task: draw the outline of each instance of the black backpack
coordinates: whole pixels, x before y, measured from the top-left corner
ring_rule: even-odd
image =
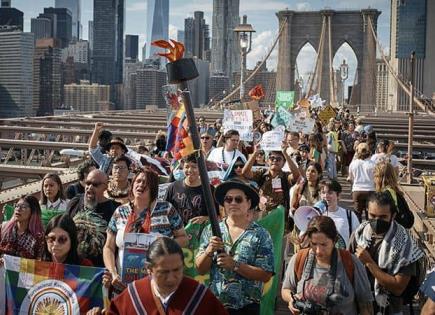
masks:
[[[414,216],[407,203],[404,197],[401,193],[396,193],[397,199],[397,212],[395,220],[400,224],[407,229],[411,229],[414,224]]]

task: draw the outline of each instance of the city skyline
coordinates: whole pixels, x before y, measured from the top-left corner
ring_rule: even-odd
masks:
[[[267,52],[277,34],[278,20],[275,15],[277,11],[285,9],[306,11],[327,8],[338,10],[352,9],[352,10],[370,7],[382,11],[379,21],[378,28],[379,37],[383,47],[388,53],[390,29],[390,0],[368,0],[363,2],[356,0],[341,1],[324,0],[302,1],[287,1],[275,0],[266,2],[259,0],[240,0],[240,16],[247,14],[248,20],[257,31],[254,35],[252,52],[248,56],[248,68],[252,68]],[[193,11],[203,11],[206,23],[212,28],[212,18],[213,0],[204,1],[194,0],[187,2],[180,0],[171,0],[169,11],[169,38],[177,38],[177,30],[184,30],[184,19],[193,15]],[[147,0],[131,0],[126,2],[126,28],[124,33],[139,35],[139,47],[143,46],[146,35],[146,22]],[[25,0],[13,0],[12,6],[24,11],[24,31],[30,31],[30,19],[35,16],[47,6],[54,6],[54,0],[40,0],[30,3]],[[93,1],[82,1],[82,12],[83,38],[88,39],[88,20],[92,20],[93,10]],[[276,62],[276,52],[274,52],[268,63],[268,68],[275,68]],[[302,59],[308,61],[312,59],[310,55],[302,51]]]

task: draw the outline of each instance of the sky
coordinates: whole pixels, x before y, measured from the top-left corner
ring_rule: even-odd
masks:
[[[337,10],[373,8],[382,12],[378,20],[378,33],[381,44],[387,53],[389,48],[390,18],[390,0],[275,0],[240,0],[240,16],[247,14],[248,20],[256,31],[253,37],[252,51],[248,54],[248,68],[253,68],[258,60],[262,60],[267,53],[278,32],[278,20],[275,14],[280,10],[286,9],[298,11],[314,11],[326,8]],[[193,11],[204,11],[206,23],[210,24],[211,31],[213,0],[170,0],[170,11],[169,32],[170,38],[177,38],[177,29],[184,30],[184,19],[193,15]],[[147,0],[126,0],[126,25],[125,34],[134,34],[140,36],[139,52],[145,41],[146,27],[146,14]],[[54,0],[12,0],[12,6],[17,8],[24,12],[24,31],[30,31],[30,19],[42,12],[44,7],[54,6]],[[315,52],[312,48],[305,47],[300,51],[297,61],[300,75],[306,79],[309,72],[314,68]],[[344,58],[349,65],[349,81],[353,79],[356,68],[356,58],[349,46],[342,46],[334,58],[334,67],[338,67]],[[93,0],[82,0],[82,14],[83,38],[87,40],[88,32],[88,21],[93,19]],[[277,49],[275,49],[267,63],[269,69],[276,69]]]

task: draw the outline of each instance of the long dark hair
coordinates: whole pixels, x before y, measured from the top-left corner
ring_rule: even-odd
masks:
[[[62,182],[60,178],[57,174],[53,173],[47,173],[43,178],[41,186],[41,204],[46,205],[47,203],[48,198],[47,197],[44,193],[44,184],[47,179],[50,179],[54,181],[58,184],[59,189],[57,194],[56,196],[56,200],[61,199],[65,199],[64,194],[64,192]]]
[[[161,237],[156,240],[151,244],[149,248],[148,255],[149,267],[155,266],[156,260],[160,257],[173,254],[178,254],[183,262],[184,260],[184,255],[182,250],[178,243],[174,240],[170,238],[166,237]]]
[[[80,265],[81,261],[77,251],[78,247],[77,233],[77,229],[75,224],[72,218],[67,214],[63,214],[55,216],[51,219],[47,225],[45,233],[46,238],[52,230],[56,228],[63,229],[69,235],[70,241],[71,246],[68,254],[64,262],[65,264]],[[42,260],[47,261],[52,261],[52,254],[48,251],[47,240],[44,243],[44,249],[42,257]]]
[[[157,199],[158,195],[159,178],[157,173],[152,170],[148,170],[142,169],[141,170],[137,172],[133,178],[132,182],[130,189],[130,195],[133,196],[133,190],[134,184],[137,178],[140,174],[144,174],[146,178],[146,188],[149,190],[150,194],[150,201],[152,202]]]
[[[316,183],[316,188],[314,193],[312,197],[314,198],[318,198],[320,193],[320,182],[322,178],[322,168],[320,164],[316,162],[312,161],[310,161],[307,165],[306,169],[307,169],[311,166],[315,168],[318,173],[318,177]],[[306,180],[305,179],[302,189],[301,194],[303,194],[308,185],[308,181]]]
[[[318,216],[314,217],[309,221],[307,229],[304,235],[310,239],[311,239],[313,233],[322,233],[324,234],[335,243],[337,241],[338,237],[338,232],[336,228],[335,222],[330,217],[326,216]]]

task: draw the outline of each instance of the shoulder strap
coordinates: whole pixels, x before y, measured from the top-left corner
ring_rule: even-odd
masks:
[[[308,248],[307,248],[299,250],[296,254],[296,257],[295,262],[294,269],[296,277],[296,282],[298,282],[301,280],[304,269],[305,263],[307,259],[309,252],[310,249]]]
[[[353,286],[354,280],[354,265],[351,253],[349,251],[342,249],[339,250],[342,262],[345,269],[346,275],[351,282]]]
[[[346,209],[347,217],[348,224],[349,234],[349,239],[352,233],[352,214],[350,210],[348,209]]]

